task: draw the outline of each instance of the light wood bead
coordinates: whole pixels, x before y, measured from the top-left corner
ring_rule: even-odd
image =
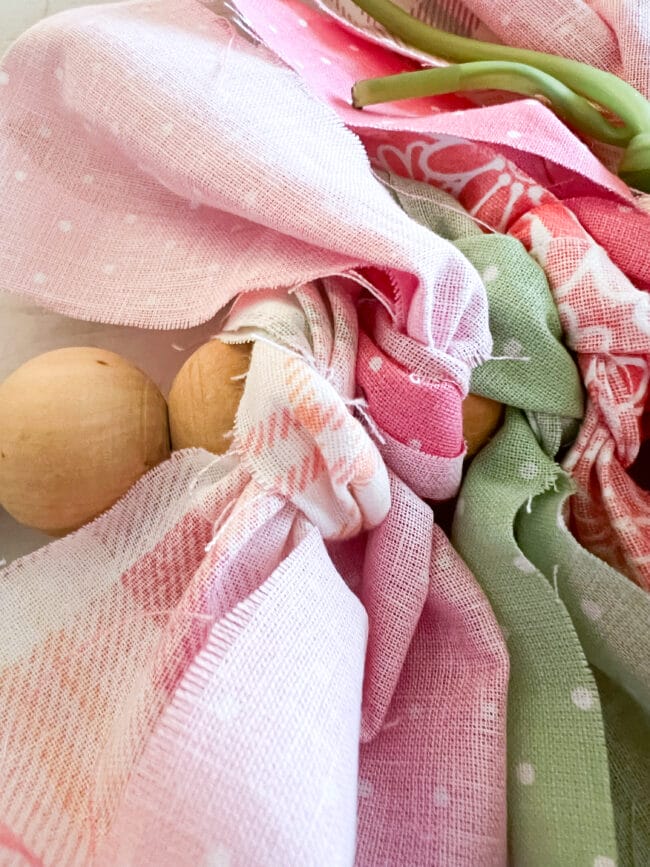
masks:
[[[467,446],[467,458],[475,455],[491,437],[500,425],[502,420],[503,408],[502,404],[486,397],[469,393],[463,403],[463,431]]]
[[[237,410],[245,385],[243,379],[232,379],[244,376],[249,369],[252,344],[227,344],[217,339],[212,339],[198,349],[185,363],[176,376],[168,397],[172,445],[175,450],[192,447],[199,447],[216,454],[224,454],[232,443],[228,436],[232,431]]]
[[[124,358],[102,349],[84,347],[59,349],[32,359],[12,373],[0,386],[0,503],[19,522],[52,535],[62,535],[87,523],[115,503],[147,471],[170,456],[166,401],[152,380]]]

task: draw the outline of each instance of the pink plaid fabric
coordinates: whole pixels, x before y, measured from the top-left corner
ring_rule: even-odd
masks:
[[[509,662],[499,629],[481,592],[421,501],[392,468],[434,497],[454,493],[462,464],[461,404],[472,367],[491,352],[482,280],[454,248],[408,220],[374,176],[364,150],[331,110],[307,95],[297,77],[195,1],[100,6],[51,19],[30,32],[9,52],[2,69],[0,140],[8,167],[0,205],[5,286],[64,313],[118,323],[170,329],[204,320],[235,298],[222,338],[255,342],[230,454],[218,460],[202,452],[183,451],[142,479],[119,504],[86,528],[5,569],[0,587],[0,726],[3,732],[0,844],[5,862],[50,865],[197,865],[407,863],[503,864],[505,857],[505,702]],[[397,424],[388,414],[375,358],[391,369]],[[421,423],[421,402],[449,421],[439,443]]]

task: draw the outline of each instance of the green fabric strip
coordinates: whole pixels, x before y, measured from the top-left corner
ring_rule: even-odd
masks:
[[[564,867],[568,865],[610,867],[617,860],[606,745],[598,691],[567,610],[547,580],[524,555],[513,536],[518,510],[527,508],[528,501],[554,485],[559,469],[540,447],[522,411],[509,408],[502,430],[478,455],[469,470],[459,498],[451,539],[481,584],[505,633],[511,661],[508,707],[508,796],[509,830],[512,864],[530,867]]]
[[[517,240],[497,233],[484,235],[454,199],[424,184],[390,176],[389,182],[400,204],[413,218],[455,243],[483,277],[488,296],[495,357],[472,372],[471,390],[509,405],[502,429],[474,460],[466,476],[457,505],[451,539],[472,570],[491,603],[508,644],[511,662],[508,708],[508,808],[511,863],[528,867],[612,867],[616,862],[617,846],[603,715],[598,688],[570,614],[547,577],[527,558],[515,539],[518,516],[532,510],[538,497],[554,491],[563,473],[552,458],[574,433],[583,408],[582,385],[575,364],[561,341],[561,327],[545,275]],[[541,544],[548,544],[554,567],[557,562],[551,538],[536,530]]]
[[[554,586],[559,597],[569,612],[588,661],[594,666],[603,708],[611,775],[620,865],[650,865],[650,662],[647,651],[647,641],[650,634],[650,595],[581,547],[568,530],[563,519],[563,505],[573,491],[573,484],[568,477],[560,475],[556,490],[546,492],[533,501],[530,513],[521,509],[516,522],[516,536],[523,552]]]

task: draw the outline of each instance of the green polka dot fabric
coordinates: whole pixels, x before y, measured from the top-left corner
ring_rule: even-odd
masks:
[[[570,533],[563,519],[563,505],[574,489],[570,479],[563,475],[558,478],[556,487],[534,499],[530,512],[521,509],[516,522],[516,537],[525,555],[551,582],[569,612],[586,657],[593,668],[600,694],[605,726],[620,865],[650,865],[650,668],[647,656],[647,637],[650,633],[650,596],[624,576],[582,548]]]
[[[504,403],[508,407],[500,431],[472,462],[460,491],[451,539],[476,576],[493,607],[509,649],[511,668],[508,702],[508,816],[510,863],[527,867],[606,867],[635,863],[633,853],[643,850],[644,821],[631,820],[630,801],[641,796],[640,780],[628,784],[627,766],[641,750],[639,737],[617,737],[625,700],[632,701],[638,716],[636,731],[644,733],[643,710],[625,689],[645,690],[642,660],[629,664],[630,649],[621,645],[626,639],[604,630],[609,618],[596,617],[609,605],[602,593],[579,584],[589,576],[587,556],[559,520],[568,482],[554,457],[575,436],[583,410],[582,386],[577,368],[562,342],[561,327],[545,275],[517,240],[496,233],[484,234],[452,198],[425,185],[391,176],[388,181],[402,207],[415,219],[454,242],[482,275],[488,295],[495,357],[473,371],[471,390]],[[632,592],[640,590],[618,576]]]

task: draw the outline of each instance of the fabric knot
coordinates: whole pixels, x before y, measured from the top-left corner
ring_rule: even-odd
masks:
[[[356,315],[343,290],[333,282],[327,287],[308,284],[288,293],[266,293],[240,297],[232,312],[222,338],[228,341],[254,340],[247,382],[236,419],[233,446],[251,477],[265,490],[280,494],[295,504],[328,539],[350,537],[383,521],[390,507],[389,477],[379,452],[361,423],[350,413],[347,404],[351,402],[357,332]]]

